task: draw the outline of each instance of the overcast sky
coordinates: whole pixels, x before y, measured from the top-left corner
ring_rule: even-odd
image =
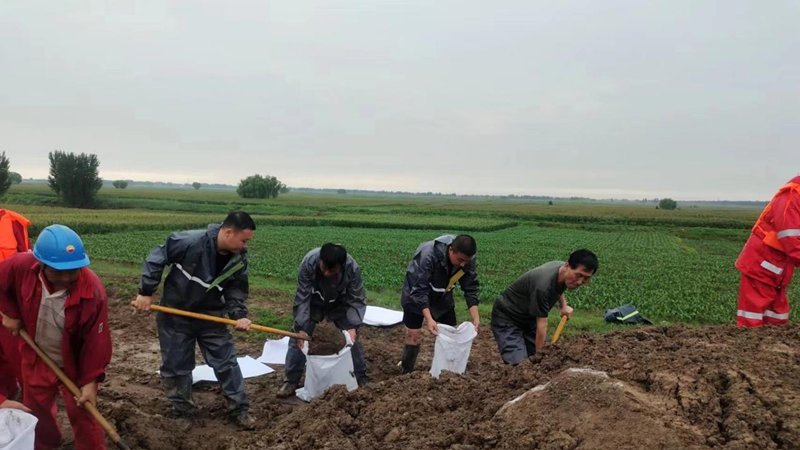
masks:
[[[33,1],[0,1],[0,146],[23,177],[45,178],[48,170],[48,152],[57,149],[98,154],[102,178],[238,184],[239,179],[256,173],[274,175],[290,186],[470,193],[642,198],[766,200],[800,169],[800,2],[773,0],[565,1],[370,0],[306,1]]]

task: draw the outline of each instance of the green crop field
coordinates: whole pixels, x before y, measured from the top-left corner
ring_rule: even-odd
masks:
[[[734,322],[739,273],[732,266],[760,209],[736,207],[690,207],[672,211],[657,210],[650,204],[557,201],[555,205],[516,199],[483,199],[400,196],[313,194],[287,194],[273,200],[242,200],[232,192],[157,189],[101,190],[102,209],[82,210],[57,207],[51,193],[44,186],[15,186],[7,196],[8,206],[34,221],[33,233],[50,223],[63,223],[81,232],[93,260],[127,266],[133,274],[149,251],[164,240],[171,231],[204,227],[211,222],[219,222],[231,209],[243,209],[253,214],[259,228],[250,246],[253,285],[271,287],[284,291],[289,302],[298,264],[307,251],[328,241],[344,244],[362,267],[369,298],[397,308],[406,265],[419,243],[446,233],[469,232],[479,241],[478,262],[484,320],[488,320],[491,302],[522,272],[550,260],[566,258],[573,249],[584,247],[597,252],[601,268],[589,285],[566,295],[580,315],[581,311],[598,318],[603,309],[634,302],[646,316],[660,322],[683,322],[693,324],[729,323]],[[789,295],[796,298],[800,290],[795,283]]]

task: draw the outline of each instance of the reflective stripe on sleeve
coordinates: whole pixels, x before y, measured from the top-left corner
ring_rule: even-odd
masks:
[[[765,260],[761,262],[760,266],[765,269],[778,275],[780,275],[783,273],[783,269]]]
[[[787,237],[796,237],[800,236],[800,229],[784,229],[786,230],[782,230],[777,233],[777,238],[780,239]]]

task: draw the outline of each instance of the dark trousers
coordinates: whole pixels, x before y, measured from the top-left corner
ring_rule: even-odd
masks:
[[[503,361],[508,364],[515,365],[520,363],[536,353],[535,341],[536,333],[536,322],[532,322],[525,324],[514,324],[498,320],[493,313],[491,323],[491,328]]]
[[[192,371],[195,367],[195,342],[199,345],[205,361],[213,370],[228,402],[228,411],[235,414],[249,409],[249,404],[245,392],[244,380],[236,358],[232,335],[226,325],[160,313],[156,316],[162,358],[161,373],[168,396],[176,413],[191,413],[195,406],[192,400]]]
[[[306,361],[306,356],[297,346],[297,340],[290,338],[289,343],[289,348],[286,356],[285,365],[285,381],[289,382],[295,385],[299,384],[300,379],[305,371]],[[363,352],[363,348],[358,337],[351,350],[355,376],[361,385],[367,378],[367,367]],[[337,328],[344,329],[338,324],[336,324]],[[317,323],[312,323],[312,334],[313,332],[313,326]]]
[[[420,313],[413,312],[409,309],[403,308],[404,313],[403,316],[403,324],[409,329],[421,329],[424,322],[424,316]],[[457,319],[455,309],[451,309],[443,312],[439,312],[438,315],[431,311],[432,317],[436,323],[441,323],[455,327],[457,326]]]

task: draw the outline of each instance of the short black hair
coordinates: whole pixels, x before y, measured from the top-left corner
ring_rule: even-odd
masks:
[[[467,256],[471,257],[475,255],[477,251],[477,245],[475,239],[469,235],[463,234],[455,237],[455,238],[451,244],[452,249]]]
[[[249,214],[243,211],[234,211],[229,213],[222,223],[222,228],[235,228],[237,231],[250,230],[256,231],[256,225],[255,223]]]
[[[583,265],[588,270],[595,274],[599,267],[599,263],[596,255],[591,251],[587,249],[578,249],[571,253],[569,257],[568,264],[572,269],[576,269],[579,265]]]
[[[332,243],[325,243],[320,250],[320,261],[329,269],[333,269],[337,267],[343,267],[346,265],[347,257],[347,252],[344,246]]]

